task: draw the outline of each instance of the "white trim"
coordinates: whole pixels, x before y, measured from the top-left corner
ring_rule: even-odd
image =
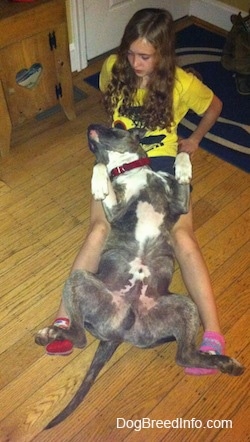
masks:
[[[190,2],[189,15],[199,18],[205,21],[221,28],[227,31],[231,30],[232,24],[230,18],[232,14],[237,14],[241,11],[236,8],[216,0],[191,0]],[[242,16],[247,15],[247,13],[242,11]]]
[[[72,72],[80,70],[79,69],[79,59],[78,54],[76,50],[76,47],[74,43],[70,43],[69,48],[70,54],[71,70]]]
[[[77,70],[78,72],[87,67],[88,64],[86,54],[86,42],[85,33],[84,10],[83,0],[70,0],[71,18],[72,23],[73,43],[70,44],[70,48],[71,68],[72,72]]]

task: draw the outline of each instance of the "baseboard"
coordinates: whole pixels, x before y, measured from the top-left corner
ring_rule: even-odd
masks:
[[[232,25],[230,18],[232,14],[237,14],[241,11],[236,8],[216,0],[191,0],[190,5],[189,14],[200,19],[212,24],[224,30],[228,31],[231,29]],[[246,12],[242,12],[243,16],[248,14]]]

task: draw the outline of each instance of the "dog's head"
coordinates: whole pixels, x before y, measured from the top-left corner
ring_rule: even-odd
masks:
[[[126,162],[132,161],[147,156],[140,144],[140,140],[146,132],[139,129],[132,129],[128,131],[116,128],[108,128],[102,125],[93,124],[88,127],[88,140],[90,149],[95,155],[97,163],[101,163],[107,165],[112,163],[114,167]]]

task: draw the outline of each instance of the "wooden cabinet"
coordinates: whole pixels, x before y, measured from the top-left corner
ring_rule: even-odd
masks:
[[[72,75],[71,74],[67,28],[65,1],[61,0],[36,0],[31,3],[12,3],[7,0],[1,0],[0,5],[0,151],[2,155],[8,153],[10,144],[11,129],[29,119],[60,103],[68,119],[72,120],[75,116],[73,97]]]

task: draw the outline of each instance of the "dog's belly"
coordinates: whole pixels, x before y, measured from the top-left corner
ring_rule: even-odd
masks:
[[[146,342],[155,342],[155,332],[153,332],[148,328],[149,318],[155,316],[155,312],[158,308],[159,299],[155,299],[146,295],[147,286],[142,284],[139,288],[134,286],[128,293],[124,294],[120,292],[113,292],[110,304],[105,306],[106,311],[112,307],[112,314],[105,315],[102,307],[97,318],[88,314],[86,320],[85,327],[95,336],[99,339],[106,340],[122,340],[133,343],[135,345],[142,347],[147,345]],[[100,316],[103,319],[100,321]]]
[[[124,331],[123,340],[141,348],[146,348],[154,346],[158,343],[173,340],[174,332],[173,334],[174,328],[175,314],[171,304],[174,295],[168,294],[165,296],[161,296],[155,299],[150,297],[148,302],[142,294],[134,310],[135,314],[135,319],[131,328]]]
[[[153,343],[156,339],[155,334],[149,333],[147,319],[152,316],[162,294],[167,294],[169,282],[173,271],[173,259],[170,238],[165,225],[165,211],[156,210],[144,195],[142,199],[137,201],[130,209],[122,219],[115,222],[104,248],[101,258],[97,277],[112,296],[102,303],[100,311],[97,315],[98,320],[91,318],[93,329],[92,333],[100,339],[109,340],[121,338],[140,346],[145,346],[147,341]],[[107,311],[108,304],[112,306],[112,314],[105,316],[102,306],[106,304],[105,311]],[[101,314],[102,322],[98,321]],[[105,290],[101,290],[103,295]],[[138,340],[134,338],[138,335]]]
[[[113,294],[113,302],[116,306],[116,312],[115,317],[110,318],[109,325],[101,329],[99,324],[97,336],[101,335],[103,339],[110,340],[117,338],[141,348],[153,346],[158,342],[168,336],[172,336],[171,331],[171,311],[169,318],[167,303],[171,295],[156,297],[151,297],[146,295],[148,285],[141,285],[140,289],[133,292],[132,288],[128,294],[124,295],[118,292]]]
[[[144,264],[143,263],[140,257],[136,257],[134,260],[129,263],[128,277],[128,281],[127,285],[123,288],[121,290],[119,295],[123,296],[132,291],[133,291],[136,286],[138,286],[138,282],[141,283],[146,280],[150,277],[150,271],[148,266]],[[141,288],[141,284],[140,285],[139,292],[137,295],[138,299],[143,294],[145,293],[145,287],[146,289],[145,283]]]
[[[158,262],[158,268],[162,274],[159,264],[163,264],[164,269],[168,264],[167,259],[172,253],[170,241],[170,236],[167,232],[164,219],[165,215],[164,211],[158,211],[147,201],[143,200],[139,200],[123,218],[113,225],[109,236],[104,248],[101,258],[97,277],[107,286],[110,291],[120,291],[121,294],[126,294],[139,282],[145,282],[152,277],[158,277],[155,274],[157,267],[153,264],[156,258]]]

